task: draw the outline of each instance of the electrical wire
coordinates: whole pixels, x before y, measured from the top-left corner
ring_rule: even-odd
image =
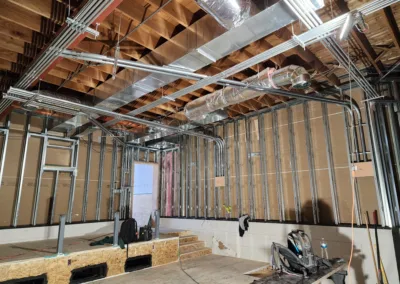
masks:
[[[184,272],[194,283],[199,284],[199,282],[198,282],[189,274],[183,269],[181,259],[179,258],[180,267],[183,273]]]

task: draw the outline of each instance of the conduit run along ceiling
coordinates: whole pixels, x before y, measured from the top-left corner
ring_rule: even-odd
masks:
[[[114,57],[118,40],[120,49],[119,58],[161,66],[168,65],[182,58],[186,58],[187,65],[180,66],[190,68],[191,52],[224,34],[226,30],[211,15],[206,13],[194,0],[165,0],[161,2],[156,0],[122,0],[116,8],[109,12],[108,16],[96,26],[91,26],[99,32],[98,38],[88,34],[73,50],[81,52],[100,54]],[[161,82],[148,77],[151,73],[118,67],[113,78],[114,66],[90,64],[81,60],[64,58],[30,87],[32,89],[50,90],[97,105],[126,114],[195,83],[192,79],[178,79]],[[79,0],[72,1],[60,0],[0,0],[0,90],[4,92],[17,81],[26,68],[55,36],[69,15],[73,16],[87,2]],[[364,33],[354,30],[351,34],[349,40],[341,43],[343,49],[350,52],[350,57],[360,69],[367,69],[369,75],[377,78],[384,75],[400,58],[400,34],[398,26],[400,15],[400,4],[398,3],[365,17],[369,30]],[[238,73],[229,79],[243,81],[268,68],[281,68],[292,64],[303,66],[312,77],[312,86],[306,92],[346,83],[348,79],[347,73],[320,43],[314,43],[305,49],[297,47]],[[306,31],[306,27],[297,21],[292,24],[288,21],[269,34],[213,62],[210,58],[204,57],[201,67],[196,73],[212,76],[292,38],[292,34],[300,34]],[[191,93],[138,114],[137,117],[172,125],[187,124],[187,119],[183,111],[186,104],[198,98],[221,89],[221,85],[211,84]],[[233,117],[285,102],[290,98],[277,95],[262,94],[258,97],[229,106],[225,109],[228,116]],[[324,22],[363,5],[370,1],[352,0],[333,0],[325,2],[326,6],[316,12]],[[138,133],[144,131],[143,125],[125,121],[109,121],[113,118],[104,116],[97,119],[104,123],[108,122],[110,127],[127,130]],[[259,12],[284,1],[252,1]],[[54,125],[55,129],[65,132],[72,124],[65,123],[60,125]],[[146,83],[131,89],[126,88],[147,77]],[[65,121],[70,121],[72,116],[51,112]],[[12,108],[20,108],[18,104],[14,102]],[[244,43],[246,35],[242,33]],[[148,88],[151,84],[156,87]]]

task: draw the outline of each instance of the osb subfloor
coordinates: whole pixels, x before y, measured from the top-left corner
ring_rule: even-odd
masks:
[[[244,273],[266,265],[266,263],[252,261],[243,259],[214,255],[210,255],[202,257],[196,258],[179,263],[179,262],[158,267],[124,274],[122,275],[91,282],[97,284],[128,284],[132,283],[161,284],[174,284],[178,283],[183,284],[205,283],[226,284],[247,284],[258,278],[246,275]],[[182,271],[180,265],[195,281],[195,282],[187,275]]]
[[[0,263],[16,261],[29,259],[43,257],[52,256],[56,254],[57,248],[57,239],[50,240],[30,242],[16,243],[0,245]],[[100,235],[87,235],[79,237],[67,238],[64,239],[64,246],[63,253],[69,253],[82,251],[96,249],[111,245],[95,246],[90,246],[89,244],[94,241],[98,241],[107,236],[112,236],[112,234],[104,234]],[[171,238],[171,236],[162,234],[161,233],[160,238]]]
[[[0,245],[0,263],[42,257],[51,256],[56,254],[57,248],[57,239],[56,239],[42,241],[28,242]],[[68,238],[64,239],[64,253],[68,253],[77,252],[86,250],[96,249],[102,246],[89,246],[90,243],[101,239],[109,235],[88,235],[80,237]]]

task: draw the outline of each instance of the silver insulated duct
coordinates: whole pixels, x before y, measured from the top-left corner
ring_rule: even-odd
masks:
[[[197,4],[204,10],[209,14],[213,16],[218,22],[220,24],[228,30],[232,28],[240,26],[245,20],[256,14],[256,8],[251,0],[196,0]]]
[[[185,107],[185,114],[188,119],[193,121],[202,120],[206,118],[208,114],[231,105],[240,103],[259,96],[266,92],[256,91],[251,89],[236,87],[226,87],[222,89],[188,103]],[[294,89],[305,89],[311,84],[311,78],[307,71],[302,67],[294,65],[291,65],[278,70],[272,68],[268,68],[258,74],[247,79],[242,82],[251,83],[266,88],[273,88],[277,89],[283,86],[289,85]]]

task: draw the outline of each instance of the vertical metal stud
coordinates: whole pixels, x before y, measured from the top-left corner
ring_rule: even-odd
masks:
[[[372,161],[374,166],[374,176],[375,186],[377,199],[380,212],[381,225],[386,226],[393,227],[393,218],[389,200],[387,194],[386,184],[383,177],[383,173],[382,164],[376,128],[375,117],[373,109],[373,103],[365,102],[367,121],[368,126],[370,134],[371,152]]]
[[[338,202],[337,189],[335,171],[334,167],[334,163],[332,149],[331,136],[327,105],[326,103],[321,103],[323,123],[324,125],[324,131],[326,150],[330,183],[331,194],[333,209],[334,216],[336,225],[340,224],[340,214]]]
[[[63,250],[64,236],[65,231],[66,215],[60,215],[59,227],[57,245],[57,255],[61,255],[63,254]]]
[[[218,177],[219,175],[219,164],[220,166],[219,159],[220,157],[218,151],[218,146],[217,148],[214,142],[213,145],[213,149],[214,157],[213,161],[214,165],[214,209],[214,217],[215,219],[219,218],[219,189],[216,185],[215,181],[215,177]],[[213,127],[213,134],[216,135],[217,135],[217,131],[216,127]]]
[[[8,140],[9,136],[10,117],[11,116],[7,116],[5,124],[5,129],[0,129],[1,132],[3,132],[3,141],[2,150],[0,158],[0,189],[2,184],[2,179],[4,171],[6,155],[7,151]]]
[[[200,193],[200,149],[200,138],[198,137],[196,137],[196,184],[195,189],[196,187],[195,200],[195,217],[197,218],[199,217],[199,213]]]
[[[250,213],[251,219],[255,219],[255,203],[253,180],[253,167],[252,155],[252,150],[251,131],[251,120],[247,118],[245,120],[246,138],[246,142],[247,170],[247,184],[249,200],[250,208]]]
[[[92,156],[93,138],[93,133],[88,134],[87,150],[86,163],[85,180],[83,197],[82,218],[82,222],[86,222],[87,218],[87,209],[88,197],[90,181],[91,160]]]
[[[78,162],[79,144],[79,140],[75,141],[73,147],[74,150],[72,152],[73,156],[71,166],[75,168],[75,170],[71,175],[71,181],[69,199],[68,203],[67,222],[71,223],[72,221],[72,215],[74,198],[76,187],[77,172]]]
[[[234,146],[235,166],[235,178],[236,196],[237,202],[238,216],[239,218],[242,214],[242,193],[241,182],[240,161],[240,148],[239,144],[240,140],[239,133],[239,124],[237,120],[235,120],[234,123]]]
[[[149,162],[149,150],[147,149],[144,154],[145,154],[145,158],[144,156],[145,162]]]
[[[381,142],[383,157],[382,157],[384,162],[383,164],[387,178],[387,187],[390,191],[392,205],[394,212],[394,220],[396,225],[400,225],[400,211],[397,192],[395,179],[395,175],[393,171],[393,165],[387,131],[386,127],[386,123],[385,106],[378,105],[376,106],[377,112],[377,122],[381,125],[378,127],[378,131]]]
[[[278,125],[278,120],[277,113],[275,110],[272,114],[272,122],[273,132],[274,140],[273,138],[274,150],[275,163],[276,175],[276,183],[278,200],[278,204],[280,220],[281,222],[285,221],[285,209],[283,189],[282,180],[281,159],[280,148],[280,139]]]
[[[292,183],[294,196],[296,220],[297,223],[301,222],[301,205],[298,174],[297,164],[297,160],[295,142],[295,136],[293,124],[293,113],[291,107],[287,107],[288,121],[289,142],[290,150],[290,162],[292,174]]]
[[[59,175],[59,171],[55,171],[55,178],[53,187],[52,198],[51,213],[50,220],[50,224],[53,224],[54,220],[55,210],[56,202],[58,187]]]
[[[21,157],[19,175],[18,187],[15,201],[13,219],[13,226],[16,227],[18,223],[19,210],[23,184],[25,167],[26,165],[26,159],[30,135],[29,133],[31,117],[29,113],[26,118],[25,126],[24,131],[24,138]]]
[[[179,217],[183,216],[184,212],[183,213],[184,205],[184,185],[185,179],[184,150],[184,141],[182,136],[183,135],[179,136],[179,147],[178,151],[179,159],[179,190],[178,203],[179,207],[178,216]]]
[[[345,134],[346,147],[348,155],[348,161],[350,178],[351,180],[353,179],[352,174],[353,154],[356,150],[353,149],[354,145],[353,140],[355,139],[351,139],[351,134],[349,130],[350,129],[348,121],[347,113],[345,112],[347,111],[344,107],[343,111]],[[354,189],[355,203],[355,207],[356,221],[359,226],[362,222],[361,215],[359,197],[358,184],[357,179],[354,179],[353,185],[354,185],[353,191]],[[355,156],[358,157],[358,155]]]
[[[258,128],[259,138],[260,160],[261,177],[262,185],[262,195],[264,210],[264,220],[270,220],[270,212],[269,197],[268,184],[267,169],[266,150],[265,127],[265,120],[264,115],[260,114],[258,116]]]
[[[36,224],[37,213],[39,204],[40,196],[41,184],[43,172],[43,168],[45,165],[47,150],[48,143],[47,130],[48,118],[46,117],[43,121],[43,127],[42,131],[46,136],[42,137],[44,138],[38,138],[42,140],[40,144],[39,165],[36,180],[35,192],[33,208],[31,222],[31,223],[34,227]]]
[[[166,155],[165,151],[162,151],[161,162],[161,203],[160,212],[161,216],[166,216],[166,209],[165,211],[166,205],[166,174],[165,176],[166,161],[165,157]]]
[[[204,197],[203,195],[204,201],[204,218],[208,218],[209,198],[209,140],[204,140]]]
[[[191,167],[190,163],[191,163],[189,156],[190,156],[189,152],[190,152],[189,138],[191,137],[185,135],[186,158],[186,180],[185,203],[185,216],[186,218],[190,217],[190,183],[191,185],[190,177]]]
[[[399,135],[400,135],[396,126],[400,124],[396,118],[394,107],[392,105],[388,105],[387,108],[388,114],[388,118],[389,126],[391,134],[393,150],[393,154],[394,160],[396,166],[395,167],[397,174],[397,180],[400,180],[400,144]]]
[[[117,184],[116,178],[117,162],[118,148],[117,141],[113,138],[112,155],[111,171],[110,186],[110,196],[108,214],[108,220],[112,220],[114,212],[114,191],[116,188],[116,182]]]
[[[229,152],[230,148],[228,132],[228,125],[224,123],[223,128],[225,145],[224,166],[225,183],[224,194],[224,201],[226,206],[230,206],[231,205],[230,198],[231,193],[230,180],[230,157]],[[230,213],[226,212],[225,213],[227,220],[230,216]]]
[[[309,173],[312,200],[313,212],[314,224],[319,224],[319,219],[318,196],[318,192],[316,182],[315,170],[314,159],[312,139],[312,135],[309,114],[309,109],[308,104],[306,101],[303,105],[304,121],[306,141],[307,155],[308,159]]]
[[[126,174],[127,168],[126,164],[127,162],[127,158],[126,156],[128,152],[126,146],[122,146],[121,149],[121,164],[120,183],[120,189],[119,208],[119,212],[121,212],[121,216],[124,216],[125,205],[125,201],[124,203],[126,196],[125,197],[126,183],[125,185],[126,178]]]
[[[102,190],[103,180],[104,170],[103,170],[105,154],[106,142],[106,134],[103,130],[102,133],[100,147],[100,157],[99,166],[98,185],[96,201],[96,220],[99,221],[101,216],[100,215],[101,208],[102,194]]]

